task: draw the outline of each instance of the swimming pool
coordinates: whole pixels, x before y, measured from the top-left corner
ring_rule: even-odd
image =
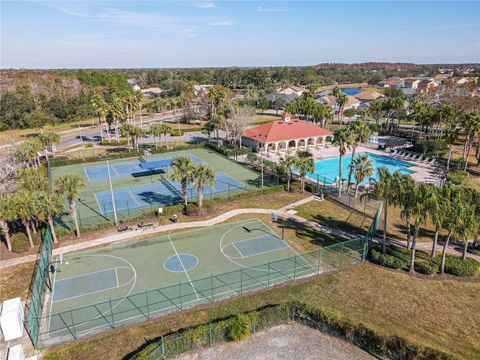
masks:
[[[347,95],[353,96],[356,95],[361,92],[361,90],[357,88],[341,88],[341,91]]]
[[[313,179],[317,179],[317,175],[319,180],[328,184],[335,182],[339,175],[339,157],[338,157],[315,161],[315,169],[314,173],[309,173],[308,176]],[[392,173],[399,169],[404,174],[410,174],[415,172],[407,168],[414,166],[407,162],[394,159],[390,157],[364,152],[366,153],[356,154],[356,158],[362,154],[366,154],[373,161],[374,171],[372,178],[378,180],[377,168],[386,167]],[[342,170],[342,176],[344,179],[348,178],[349,167],[352,155],[350,154],[343,157]],[[366,179],[361,183],[365,184],[368,183],[368,179]],[[352,181],[354,181],[352,174]]]

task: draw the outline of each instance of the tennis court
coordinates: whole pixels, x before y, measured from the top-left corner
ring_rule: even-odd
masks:
[[[199,148],[188,150],[174,151],[166,153],[111,160],[101,160],[91,163],[60,166],[51,168],[52,185],[57,177],[67,174],[76,174],[84,179],[85,187],[81,188],[77,203],[78,219],[82,228],[95,227],[102,223],[116,221],[113,210],[112,189],[118,221],[129,221],[147,215],[154,216],[159,207],[164,207],[177,204],[182,202],[181,187],[176,181],[170,180],[172,159],[184,156],[189,157],[193,162],[207,164],[215,171],[217,182],[215,186],[204,188],[204,198],[222,197],[228,198],[241,192],[260,189],[262,185],[261,174],[237,163],[209,149]],[[68,229],[73,229],[74,225],[69,215],[66,211],[63,216],[55,219],[56,225]],[[266,175],[262,184],[266,187],[278,184],[278,177]],[[188,196],[190,200],[197,198],[197,189],[189,185],[188,190]],[[107,173],[110,172],[110,181]]]
[[[153,167],[150,168],[143,166],[141,159],[108,165],[87,166],[84,168],[86,177],[89,182],[109,180],[109,174],[111,179],[129,176],[136,176],[147,175],[152,172]],[[160,167],[167,171],[171,168],[171,163],[174,158],[168,157],[154,161],[163,165],[156,166],[155,168]],[[185,155],[190,158],[193,162],[199,164],[204,162],[197,157],[190,154]],[[152,160],[150,163],[154,163]]]
[[[163,314],[241,294],[247,291],[263,288],[305,276],[316,274],[324,269],[319,262],[327,263],[325,255],[299,254],[261,219],[253,218],[237,222],[231,222],[204,229],[182,232],[139,241],[69,254],[63,257],[63,263],[53,258],[55,271],[51,274],[53,289],[45,305],[46,313],[41,322],[40,341],[45,345],[71,340],[123,324],[139,321]],[[361,253],[352,257],[356,262],[362,259]],[[339,254],[338,249],[331,254]],[[358,245],[363,249],[363,243]]]
[[[101,212],[104,215],[114,212],[113,201],[115,201],[115,211],[129,211],[134,209],[149,208],[152,206],[163,206],[172,205],[181,202],[183,198],[181,182],[170,180],[166,177],[161,177],[161,181],[156,181],[149,185],[143,185],[110,191],[98,192],[94,194]],[[220,172],[216,174],[216,183],[212,186],[204,186],[204,196],[209,197],[228,192],[228,193],[245,189],[246,185]],[[188,197],[189,200],[197,199],[198,189],[193,186],[189,183],[187,187]]]

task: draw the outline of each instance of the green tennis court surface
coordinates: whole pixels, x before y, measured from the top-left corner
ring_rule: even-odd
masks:
[[[216,171],[217,184],[204,190],[204,198],[221,197],[227,198],[240,192],[261,188],[261,177],[259,173],[236,163],[211,150],[199,148],[190,150],[176,151],[140,157],[134,157],[108,161],[108,167],[105,159],[97,162],[55,167],[51,169],[52,181],[63,174],[76,174],[83,178],[86,186],[81,190],[77,204],[79,221],[82,228],[89,228],[105,222],[110,222],[114,221],[113,206],[114,200],[118,220],[131,220],[145,214],[153,215],[158,208],[180,203],[182,199],[180,184],[169,179],[171,172],[171,159],[182,156],[187,156],[195,163],[206,163]],[[73,230],[72,218],[67,214],[55,220],[57,226]],[[264,177],[264,186],[277,185],[277,179],[269,175]],[[198,190],[189,185],[188,194],[190,200],[196,199]],[[113,198],[110,190],[109,173],[112,184]]]
[[[74,253],[64,256],[63,263],[54,262],[56,271],[52,274],[53,290],[46,299],[39,338],[41,345],[48,345],[75,339],[124,324],[148,319],[166,313],[242,294],[248,291],[268,287],[272,285],[355,263],[362,260],[365,243],[363,239],[346,242],[342,247],[325,248],[311,253],[299,254],[295,251],[261,220],[256,218],[239,222],[227,223],[205,229],[201,229]]]

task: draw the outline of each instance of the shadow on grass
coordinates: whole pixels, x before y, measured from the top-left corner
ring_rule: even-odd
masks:
[[[320,247],[324,247],[342,242],[347,240],[341,237],[329,234],[324,233],[314,229],[308,225],[300,223],[292,219],[289,219],[283,223],[285,227],[285,229],[294,230],[296,237],[304,241],[307,241],[311,243]]]

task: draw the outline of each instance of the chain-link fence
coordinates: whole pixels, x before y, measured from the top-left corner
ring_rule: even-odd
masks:
[[[49,283],[48,275],[49,273],[49,268],[53,245],[52,240],[52,235],[49,227],[47,227],[41,246],[37,262],[36,270],[33,279],[30,297],[26,307],[27,308],[26,325],[29,334],[33,344],[36,348],[41,322],[44,295],[46,291],[47,283]]]
[[[247,267],[224,273],[212,275],[194,280],[156,289],[149,289],[117,299],[111,299],[90,305],[51,314],[43,318],[37,313],[33,313],[32,323],[44,325],[39,337],[42,346],[46,346],[69,341],[94,334],[107,329],[112,329],[125,324],[138,322],[168,313],[181,310],[203,304],[209,303],[269,287],[282,283],[318,274],[346,268],[364,260],[367,249],[367,241],[364,237],[332,245],[321,249],[270,262],[252,267]]]

